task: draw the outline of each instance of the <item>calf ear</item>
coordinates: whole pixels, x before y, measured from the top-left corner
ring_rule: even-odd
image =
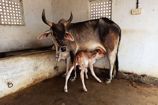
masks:
[[[102,49],[104,48],[98,47],[97,50],[98,53],[101,54],[105,54],[106,52],[106,50]]]
[[[66,40],[70,41],[74,41],[74,38],[72,34],[70,33],[66,33],[64,37]]]

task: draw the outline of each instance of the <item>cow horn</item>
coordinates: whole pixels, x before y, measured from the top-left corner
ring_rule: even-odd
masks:
[[[73,18],[72,11],[69,18],[64,24],[65,26],[69,25],[71,22]]]
[[[45,16],[45,10],[43,8],[42,15],[42,21],[49,26],[52,27],[54,23],[47,20]]]

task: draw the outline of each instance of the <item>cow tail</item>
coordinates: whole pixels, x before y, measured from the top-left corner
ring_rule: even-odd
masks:
[[[120,29],[119,39],[117,51],[115,63],[115,69],[116,71],[115,74],[116,72],[115,77],[116,79],[118,77],[119,67],[119,66],[118,53],[119,48],[121,39],[121,31]]]
[[[118,58],[118,54],[116,55],[115,66],[115,71],[116,69],[115,74],[116,79],[117,78],[119,70],[119,63]]]

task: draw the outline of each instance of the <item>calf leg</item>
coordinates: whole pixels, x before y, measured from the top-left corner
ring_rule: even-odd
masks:
[[[87,91],[87,89],[85,85],[84,76],[84,70],[82,69],[80,73],[80,77],[82,82],[83,89],[86,93]]]
[[[93,68],[93,64],[90,65],[90,70],[92,75],[97,81],[101,83],[102,82],[96,75]]]
[[[88,69],[86,67],[84,74],[85,72],[86,79],[88,79],[88,75],[87,72],[88,74]]]
[[[68,80],[74,68],[74,66],[72,66],[66,75],[65,82],[64,91],[67,92],[68,92],[67,86]]]

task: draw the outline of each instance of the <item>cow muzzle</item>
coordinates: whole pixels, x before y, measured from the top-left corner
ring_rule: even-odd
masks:
[[[65,52],[67,49],[67,47],[65,46],[63,46],[60,48],[61,52]]]
[[[65,54],[67,51],[67,46],[60,46],[57,54],[56,59],[58,62],[62,59],[65,60],[63,59],[67,59],[65,58]]]

